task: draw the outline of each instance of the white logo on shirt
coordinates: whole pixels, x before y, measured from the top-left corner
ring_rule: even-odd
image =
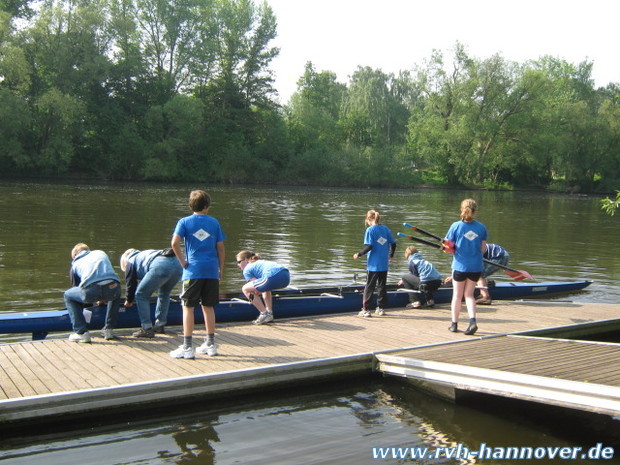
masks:
[[[381,237],[377,239],[377,241],[380,245],[384,245],[387,241],[387,239],[383,237]]]
[[[197,238],[198,240],[203,241],[209,237],[210,237],[210,234],[202,229],[200,229],[194,233],[193,236]]]
[[[478,235],[473,231],[468,231],[465,235],[464,233],[464,237],[471,241],[472,241],[478,237]]]

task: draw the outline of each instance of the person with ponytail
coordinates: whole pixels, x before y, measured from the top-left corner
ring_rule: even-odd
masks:
[[[483,257],[486,247],[488,234],[485,225],[474,219],[478,207],[474,199],[465,199],[461,203],[460,221],[454,222],[450,227],[446,235],[446,239],[454,244],[454,255],[452,263],[453,294],[451,304],[452,321],[449,330],[453,332],[458,332],[458,321],[463,299],[464,298],[470,319],[468,328],[464,331],[466,335],[473,335],[478,329],[476,318],[476,301],[474,295],[476,284],[480,278],[484,266]]]
[[[242,270],[244,278],[248,281],[242,288],[243,293],[259,311],[259,317],[252,322],[257,325],[273,322],[274,318],[273,313],[272,290],[281,289],[287,287],[290,283],[290,273],[287,268],[273,261],[264,260],[259,254],[246,250],[242,250],[236,255],[237,264]]]
[[[387,292],[386,287],[389,264],[394,255],[396,248],[396,242],[390,230],[387,226],[380,224],[380,213],[374,210],[369,210],[366,215],[365,222],[367,226],[364,239],[364,248],[359,252],[353,255],[353,259],[357,260],[361,256],[368,254],[367,263],[367,278],[363,296],[362,307],[359,316],[366,317],[370,317],[371,313],[368,308],[372,296],[376,288],[378,296],[375,314],[381,316],[385,314],[384,309],[387,305]]]

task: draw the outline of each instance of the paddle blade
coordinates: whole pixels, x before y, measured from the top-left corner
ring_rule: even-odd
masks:
[[[443,239],[442,242],[441,246],[441,250],[446,253],[449,253],[454,254],[455,252],[455,246],[454,242],[447,239]]]
[[[526,279],[534,280],[534,279],[531,274],[527,272],[522,270],[516,271],[505,269],[504,268],[504,273],[517,281],[520,281]]]

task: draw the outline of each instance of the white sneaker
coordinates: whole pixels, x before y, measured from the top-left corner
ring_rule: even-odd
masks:
[[[265,311],[267,312],[261,312],[259,316],[256,320],[253,321],[254,324],[258,325],[267,323],[275,321],[274,320],[273,313],[269,311]]]
[[[384,309],[377,307],[375,311],[375,315],[380,316],[386,315]]]
[[[363,309],[358,313],[358,316],[365,317],[370,317],[372,316],[370,311]]]
[[[218,355],[217,347],[215,344],[209,345],[208,346],[206,342],[200,346],[196,348],[196,353],[201,354],[205,354],[209,356],[214,356]]]
[[[186,348],[182,345],[176,349],[172,351],[169,353],[170,357],[178,359],[194,359],[195,357],[194,350],[192,347]]]
[[[90,343],[91,339],[90,335],[88,331],[84,332],[86,333],[81,334],[75,333],[76,332],[70,334],[68,338],[69,341],[80,343]]]
[[[115,339],[115,335],[114,334],[113,329],[109,328],[105,328],[102,330],[101,337],[104,338],[106,340],[110,340]]]

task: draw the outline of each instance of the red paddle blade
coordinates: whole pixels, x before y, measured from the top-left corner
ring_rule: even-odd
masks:
[[[532,275],[525,271],[521,270],[517,271],[513,271],[504,269],[503,272],[517,281],[520,281],[526,279],[534,280],[533,276]]]
[[[447,239],[443,239],[441,245],[442,252],[454,254],[455,252],[455,246],[454,242]]]

